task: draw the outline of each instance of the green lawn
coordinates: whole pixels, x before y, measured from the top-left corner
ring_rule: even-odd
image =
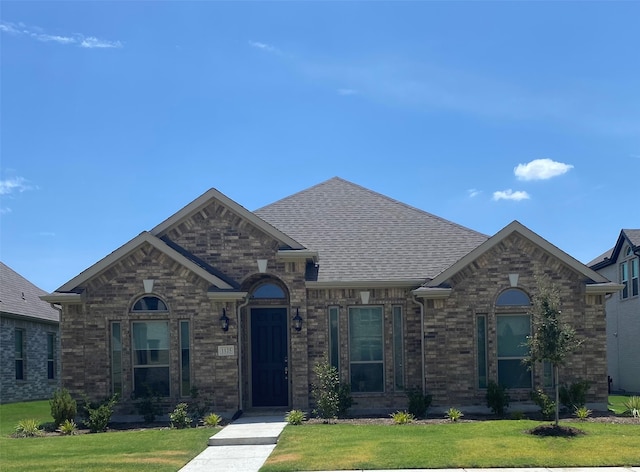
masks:
[[[609,395],[609,410],[614,412],[617,415],[622,415],[626,411],[626,407],[624,406],[624,402],[630,397],[626,395]]]
[[[524,432],[542,423],[528,420],[503,420],[467,423],[420,425],[378,425],[318,424],[286,427],[276,448],[260,472],[308,470],[446,468],[479,467],[559,467],[640,465],[640,424],[570,423],[588,434],[570,439],[533,436]]]
[[[14,439],[10,437],[19,419],[34,418],[44,423],[52,421],[48,401],[34,402],[0,405],[0,463],[2,472],[32,470],[63,471],[73,470],[90,471],[134,471],[175,472],[190,460],[205,449],[209,437],[216,431],[208,428],[194,428],[182,430],[152,429],[141,431],[127,431],[79,435],[21,439]]]

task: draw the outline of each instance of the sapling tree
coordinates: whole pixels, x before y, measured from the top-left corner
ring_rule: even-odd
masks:
[[[561,302],[558,288],[547,279],[539,277],[537,281],[537,292],[534,296],[531,313],[532,323],[532,334],[527,337],[528,354],[524,360],[531,366],[536,362],[549,362],[552,366],[554,374],[555,400],[555,426],[559,425],[559,366],[566,362],[568,354],[580,346],[584,340],[578,338],[574,329],[562,321]]]

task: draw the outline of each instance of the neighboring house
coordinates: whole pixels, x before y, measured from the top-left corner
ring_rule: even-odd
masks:
[[[6,403],[50,398],[55,389],[59,387],[60,358],[59,339],[59,311],[39,298],[47,293],[34,285],[0,261],[0,403]]]
[[[562,374],[564,381],[585,379],[593,383],[587,400],[596,407],[606,409],[607,395],[604,296],[620,288],[514,220],[491,238],[339,178],[333,178],[252,213],[213,188],[151,230],[126,243],[43,299],[62,306],[63,385],[78,396],[84,393],[97,398],[117,392],[130,409],[132,399],[154,391],[168,402],[188,401],[194,386],[218,413],[231,414],[240,409],[270,407],[309,409],[312,405],[309,386],[314,380],[313,367],[325,358],[339,370],[342,380],[351,384],[356,410],[381,412],[407,408],[407,390],[415,388],[432,393],[434,405],[443,407],[484,408],[487,383],[493,379],[508,386],[513,400],[527,401],[532,387],[550,384],[549,370],[537,364],[531,373],[520,361],[526,353],[521,344],[530,332],[529,302],[536,291],[535,275],[546,274],[560,289],[564,313],[579,335],[588,339],[588,347],[572,355]]]
[[[619,282],[625,287],[618,293],[612,295],[606,300],[607,340],[607,353],[608,373],[611,379],[611,387],[613,391],[640,392],[640,297],[639,290],[640,229],[622,229],[614,247],[588,264],[591,268],[610,280]]]

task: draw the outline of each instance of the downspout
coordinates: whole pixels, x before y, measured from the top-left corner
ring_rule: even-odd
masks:
[[[420,307],[421,335],[421,366],[422,388],[422,393],[425,394],[426,392],[426,377],[425,354],[425,341],[424,318],[424,304],[417,301],[416,297],[413,293],[412,298],[412,302],[416,304]]]
[[[241,310],[249,304],[250,300],[248,294],[245,300],[242,304],[237,306],[237,315],[238,337],[238,384],[239,397],[238,413],[235,414],[241,413],[243,404],[243,382],[242,359],[242,339]]]

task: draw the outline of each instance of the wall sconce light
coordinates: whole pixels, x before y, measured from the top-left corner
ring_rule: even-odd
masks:
[[[303,319],[300,317],[299,312],[299,308],[296,308],[296,315],[293,319],[293,325],[296,331],[301,331]]]
[[[222,314],[220,318],[220,322],[222,330],[226,332],[229,328],[229,319],[226,314],[226,310],[223,308]]]

